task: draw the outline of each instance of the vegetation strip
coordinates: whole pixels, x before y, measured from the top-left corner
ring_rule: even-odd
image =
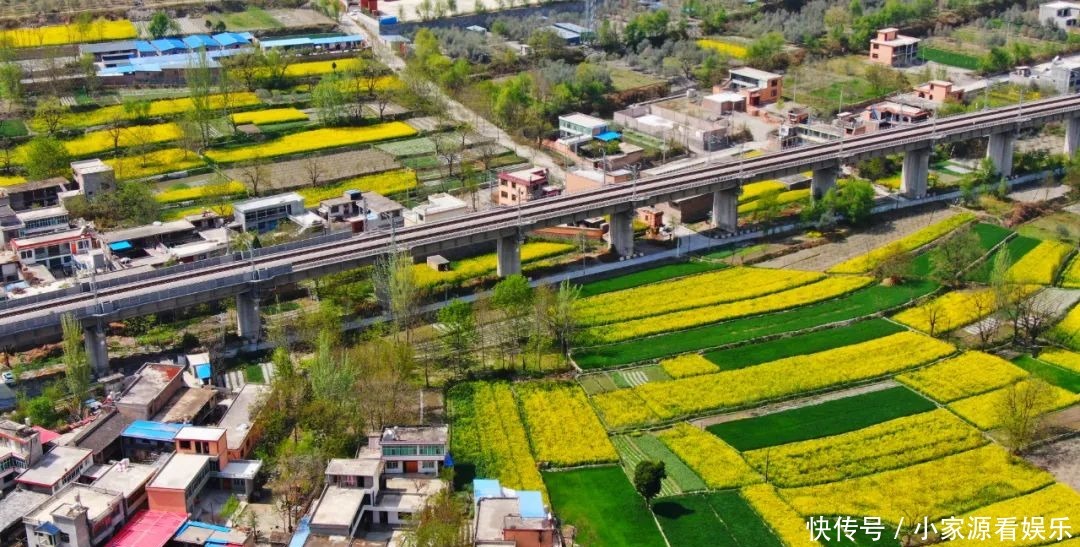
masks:
[[[905,328],[887,320],[878,318],[865,321],[860,321],[850,325],[782,338],[765,342],[704,353],[704,358],[715,364],[722,370],[732,370],[793,356],[828,350],[847,345],[863,342],[901,332]]]
[[[649,284],[706,272],[726,267],[726,265],[700,260],[692,260],[690,261],[664,265],[641,271],[601,280],[586,283],[581,286],[580,298],[586,298],[605,293],[633,288]]]
[[[705,546],[728,547],[782,547],[783,543],[772,533],[768,526],[737,491],[727,491],[683,496],[658,500],[653,503],[652,508],[669,542],[675,547]]]
[[[610,547],[666,547],[666,543],[659,530],[650,512],[621,469],[615,465],[566,471],[543,472],[543,477],[548,489],[554,513],[564,522],[573,523],[577,530],[576,541],[582,545]]]

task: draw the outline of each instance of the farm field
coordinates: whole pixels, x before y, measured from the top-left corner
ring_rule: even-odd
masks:
[[[842,346],[866,341],[900,332],[905,329],[895,323],[882,319],[872,319],[845,326],[827,329],[765,342],[734,347],[729,349],[708,352],[702,355],[722,370],[731,370],[759,364],[778,359],[836,348]]]
[[[1042,358],[1036,358],[1025,355],[1012,360],[1015,365],[1053,385],[1067,390],[1073,393],[1080,393],[1080,374],[1068,368]]]
[[[563,519],[574,524],[577,529],[577,541],[583,545],[601,547],[665,547],[665,543],[648,510],[636,493],[623,471],[616,466],[604,466],[567,471],[543,473],[554,511]]]
[[[702,495],[692,495],[667,498],[653,503],[653,510],[669,542],[674,546],[714,545],[720,547],[737,547],[747,545],[759,547],[779,547],[783,545],[736,489]]]

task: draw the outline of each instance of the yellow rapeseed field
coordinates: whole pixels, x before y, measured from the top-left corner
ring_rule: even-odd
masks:
[[[269,158],[284,155],[359,144],[415,135],[417,130],[402,122],[395,121],[364,127],[334,128],[323,128],[291,134],[265,143],[233,148],[207,151],[205,156],[218,163],[231,163],[261,158]]]
[[[583,389],[576,384],[549,382],[530,382],[517,384],[514,388],[520,401],[523,416],[536,458],[540,463],[561,467],[618,461],[618,455],[603,426],[590,406]]]
[[[1054,348],[1045,350],[1039,354],[1037,358],[1043,361],[1080,373],[1080,354],[1071,351]]]
[[[922,304],[903,311],[893,316],[894,320],[917,329],[935,334],[945,333],[972,323],[985,317],[1000,307],[997,295],[992,287],[978,289],[952,291]],[[1020,290],[1010,294],[1023,298],[1039,289],[1038,285],[1023,285]]]
[[[1068,266],[1062,274],[1061,286],[1067,288],[1080,288],[1080,255],[1071,260]]]
[[[753,509],[758,513],[785,545],[789,547],[820,547],[821,544],[813,540],[806,527],[806,520],[792,509],[783,499],[779,497],[775,488],[768,484],[759,484],[743,488],[740,493]]]
[[[685,354],[670,359],[666,359],[660,362],[661,367],[673,378],[681,378],[718,372],[720,367],[696,354]]]
[[[86,29],[81,29],[75,24],[71,24],[36,27],[24,27],[10,30],[0,31],[0,40],[17,48],[27,48],[63,45],[85,42],[93,42],[113,40],[125,40],[137,37],[137,31],[133,23],[128,20],[117,20],[95,19]]]
[[[910,521],[910,507],[933,520],[953,516],[1006,499],[1021,495],[1052,483],[1054,477],[1022,460],[1014,457],[1001,447],[991,444],[976,449],[908,467],[828,484],[781,490],[781,494],[800,515],[863,515],[880,516],[884,521],[895,524],[903,517]]]
[[[1016,283],[1048,285],[1052,283],[1057,272],[1073,250],[1073,246],[1057,241],[1047,240],[1041,242],[1033,249],[1025,254],[1006,271],[1005,277],[1008,282]]]
[[[586,331],[588,339],[604,343],[611,343],[671,331],[681,330],[734,318],[771,312],[812,303],[842,295],[868,285],[874,279],[866,277],[845,276],[832,278],[755,298],[689,310],[675,312],[591,328]]]
[[[450,271],[436,271],[424,264],[414,265],[415,280],[418,286],[423,289],[430,289],[445,284],[450,285],[459,283],[466,280],[480,277],[494,273],[497,269],[497,255],[493,253],[452,262]],[[545,242],[532,242],[522,245],[520,251],[522,265],[535,261],[568,253],[577,248],[572,244]]]
[[[761,195],[772,192],[782,192],[788,187],[782,182],[775,180],[766,180],[747,184],[742,186],[742,191],[738,200],[740,204],[752,201],[758,199]]]
[[[173,141],[181,137],[182,131],[176,123],[164,123],[160,124],[125,127],[120,133],[116,144],[123,148],[139,145],[161,143]],[[100,130],[87,133],[77,138],[62,142],[69,154],[74,157],[80,157],[98,154],[112,150],[114,146],[113,136],[109,131]],[[17,162],[25,161],[25,148],[19,148],[16,153]]]
[[[580,324],[588,326],[612,323],[665,314],[670,312],[753,298],[821,280],[825,275],[818,273],[787,270],[741,267],[734,267],[645,285],[638,287],[601,294],[581,300],[577,306]]]
[[[719,489],[737,487],[762,482],[763,478],[743,460],[738,451],[714,435],[686,423],[679,423],[673,428],[659,432],[655,435],[674,453],[700,476],[709,487]]]
[[[988,442],[977,429],[971,427],[944,408],[888,421],[848,433],[745,452],[746,459],[760,472],[765,472],[767,466],[770,483],[783,487],[797,487],[839,481],[912,465],[978,447]]]
[[[243,183],[236,181],[229,181],[228,183],[222,184],[207,185],[181,189],[169,190],[159,193],[154,196],[157,202],[165,204],[207,198],[213,198],[242,195],[246,193],[247,189]]]
[[[650,382],[629,389],[595,395],[594,402],[609,426],[616,429],[702,413],[708,411],[733,408],[883,376],[912,368],[951,354],[956,350],[952,345],[918,333],[907,331],[869,341],[806,355],[795,356],[745,368],[663,382]],[[625,393],[633,392],[639,399],[636,409],[633,398]]]
[[[737,42],[720,39],[711,38],[709,39],[700,39],[696,42],[700,47],[712,49],[721,53],[737,59],[744,59],[748,53],[747,47]]]
[[[250,111],[233,114],[230,116],[234,124],[251,124],[260,125],[309,120],[307,114],[295,108],[273,108],[264,110]]]
[[[926,227],[887,245],[845,261],[829,269],[829,273],[864,273],[872,270],[888,259],[900,254],[912,251],[932,242],[955,230],[961,226],[974,220],[975,216],[970,213],[961,213]]]
[[[285,75],[291,77],[312,76],[317,75],[328,74],[333,72],[342,73],[360,67],[360,61],[355,58],[342,59],[322,61],[313,61],[290,64],[285,71]]]
[[[1062,343],[1075,350],[1080,350],[1080,306],[1074,306],[1058,324],[1051,330],[1050,335]]]
[[[129,157],[108,159],[104,162],[113,167],[117,180],[124,180],[139,179],[159,174],[192,169],[206,164],[198,155],[182,149],[174,148],[169,148],[141,155]]]
[[[965,537],[971,535],[971,517],[986,517],[996,527],[999,519],[1015,519],[1015,540],[1004,539],[994,531],[991,535],[994,547],[1022,547],[1046,544],[1047,540],[1062,539],[1064,535],[1052,536],[1050,528],[1051,519],[1067,517],[1074,537],[1080,536],[1076,527],[1077,520],[1080,516],[1080,494],[1065,484],[1057,483],[1035,492],[996,503],[976,509],[965,515],[955,515],[962,520],[962,525],[958,529]],[[1043,539],[1033,535],[1026,540],[1022,524],[1025,519],[1031,519],[1042,516],[1045,529]],[[950,547],[969,547],[984,546],[990,543],[984,539],[963,539],[959,537],[947,543]],[[947,523],[939,522],[937,526],[939,532],[944,531]]]
[[[1001,426],[1004,419],[1002,412],[1004,406],[1003,399],[1008,396],[1009,390],[1023,388],[1023,383],[1031,380],[1023,380],[1014,386],[1008,386],[982,394],[956,401],[948,405],[953,412],[984,430],[989,430]],[[1068,406],[1080,400],[1080,395],[1075,394],[1056,386],[1048,386],[1050,393],[1048,399],[1038,408],[1033,410],[1039,415]]]
[[[796,189],[782,192],[778,195],[776,200],[779,205],[786,205],[810,199],[810,189]],[[761,204],[760,200],[756,199],[738,205],[737,210],[738,214],[748,214],[758,210]]]
[[[73,112],[65,115],[61,123],[64,126],[74,128],[88,127],[108,124],[116,120],[126,120],[130,117],[125,111],[123,105],[113,105],[86,112]],[[153,118],[173,116],[194,110],[194,102],[189,98],[150,100],[147,116]],[[208,97],[210,107],[214,109],[222,109],[226,103],[232,108],[261,104],[261,100],[252,92],[238,92],[227,95],[212,95]]]
[[[341,196],[345,190],[360,190],[366,192],[375,192],[385,196],[396,194],[415,188],[418,183],[415,172],[410,169],[401,169],[362,176],[335,183],[314,188],[306,188],[298,189],[297,193],[304,197],[306,207],[316,207],[320,201]]]
[[[1026,371],[1001,358],[978,351],[968,351],[956,357],[945,360],[928,367],[896,376],[897,380],[919,391],[940,403],[946,403],[979,394],[1011,384],[1027,376]]]
[[[25,177],[19,176],[0,176],[0,187],[12,186],[25,183],[26,181]]]

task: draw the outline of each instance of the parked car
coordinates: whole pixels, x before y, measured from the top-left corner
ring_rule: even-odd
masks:
[[[16,383],[16,379],[14,373],[11,371],[5,371],[0,376],[5,384],[9,386],[14,386]]]

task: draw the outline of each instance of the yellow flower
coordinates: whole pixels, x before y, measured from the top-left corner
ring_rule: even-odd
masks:
[[[697,41],[698,45],[704,48],[712,49],[721,53],[737,59],[744,59],[748,54],[748,50],[746,46],[736,42],[720,39],[701,39]]]
[[[83,42],[90,42],[131,39],[137,37],[137,31],[133,23],[128,20],[120,20],[112,21],[100,18],[93,21],[85,28],[81,28],[76,24],[57,25],[38,27],[24,27],[11,30],[0,31],[0,40],[17,48],[27,48],[73,44]]]
[[[759,484],[743,488],[739,493],[762,518],[783,542],[790,547],[819,547],[821,544],[813,540],[806,526],[806,520],[798,514],[782,499],[778,496],[775,488],[767,484]]]
[[[459,283],[466,280],[490,275],[497,270],[497,255],[493,253],[476,257],[459,260],[453,262],[449,271],[436,271],[424,264],[414,265],[414,274],[417,285],[423,289],[430,289],[445,284],[450,285]],[[576,249],[574,245],[570,244],[547,242],[531,242],[521,246],[520,255],[522,264],[525,264],[568,253]]]
[[[575,384],[548,382],[530,382],[516,385],[515,390],[521,402],[521,408],[535,455],[540,462],[562,467],[593,463],[618,462],[618,455],[599,420],[590,406],[583,390]]]
[[[973,423],[981,429],[988,430],[1002,425],[1005,418],[1003,414],[1004,400],[1012,389],[1026,389],[1024,383],[1030,380],[1024,380],[1013,386],[1008,386],[982,394],[956,401],[948,405],[953,412]],[[1031,409],[1038,414],[1044,414],[1070,405],[1080,400],[1080,396],[1055,386],[1048,386],[1050,392],[1039,408]]]
[[[295,108],[274,108],[271,109],[243,112],[230,115],[234,124],[252,124],[261,125],[308,120],[307,114]]]
[[[291,134],[265,143],[233,148],[207,151],[205,155],[217,163],[231,163],[260,158],[269,158],[284,155],[359,144],[415,135],[417,131],[405,123],[396,121],[371,126],[343,128],[323,128]]]
[[[979,289],[952,291],[919,305],[900,312],[893,317],[894,320],[917,329],[935,334],[948,332],[979,320],[991,314],[999,308],[998,296],[993,288],[983,288]],[[1014,291],[1010,291],[1010,298],[1024,298],[1040,288],[1036,285],[1018,285]]]
[[[1071,370],[1080,374],[1080,354],[1065,350],[1053,348],[1045,350],[1038,355],[1038,359]]]
[[[126,120],[130,118],[123,105],[113,105],[86,112],[72,112],[63,117],[61,125],[73,128],[96,126],[108,124],[118,120]],[[169,117],[188,112],[194,109],[194,103],[191,98],[180,98],[149,101],[148,117],[156,118],[161,117]],[[253,92],[239,92],[226,95],[210,95],[207,99],[209,107],[216,110],[223,109],[227,104],[229,108],[243,107],[260,104],[261,100]]]
[[[1067,517],[1074,536],[1078,535],[1075,522],[1080,515],[1080,494],[1065,484],[1057,483],[1035,492],[976,509],[965,515],[958,515],[964,524],[958,530],[966,536],[971,532],[971,517],[982,517],[989,518],[996,530],[998,519],[1015,519],[1016,531],[1015,540],[1002,540],[1000,535],[992,532],[993,545],[1000,547],[1015,547],[1041,545],[1052,538],[1049,527],[1052,519]],[[1022,525],[1024,520],[1043,516],[1045,527],[1045,540],[1033,536],[1025,540]],[[951,547],[967,547],[984,546],[988,544],[988,540],[958,539],[946,543]],[[939,522],[937,527],[940,532],[944,529],[943,523]]]
[[[361,176],[325,186],[298,189],[297,193],[305,198],[305,206],[310,207],[315,207],[323,200],[341,196],[344,191],[353,189],[368,192],[374,192],[384,195],[397,194],[415,188],[418,184],[415,172],[411,170],[395,170],[374,174]]]
[[[1064,262],[1073,251],[1073,246],[1057,241],[1048,240],[1040,242],[1034,249],[1025,254],[1006,271],[1005,277],[1007,281],[1017,283],[1050,285],[1053,281],[1056,273]]]
[[[117,180],[124,180],[138,179],[160,174],[191,169],[205,165],[204,161],[197,155],[185,150],[174,148],[169,148],[135,156],[109,159],[104,162],[113,167]]]
[[[163,204],[208,198],[223,197],[241,195],[246,193],[246,189],[245,185],[237,181],[231,181],[222,185],[207,185],[181,189],[169,190],[156,194],[155,198],[158,202]]]
[[[912,251],[930,243],[965,224],[974,220],[975,216],[969,213],[961,213],[922,229],[883,247],[853,258],[839,264],[827,270],[831,273],[864,273],[870,271],[888,259],[900,254]]]
[[[697,354],[685,354],[673,358],[664,360],[660,362],[661,367],[673,378],[681,378],[718,372],[720,367]]]
[[[736,487],[761,482],[762,478],[743,460],[738,451],[714,435],[686,423],[679,423],[675,427],[661,432],[656,435],[674,453],[699,475],[709,487],[718,489]]]
[[[1001,358],[978,351],[969,351],[926,368],[899,375],[895,379],[942,403],[946,403],[995,389],[1015,382],[1027,376],[1026,371]]]

